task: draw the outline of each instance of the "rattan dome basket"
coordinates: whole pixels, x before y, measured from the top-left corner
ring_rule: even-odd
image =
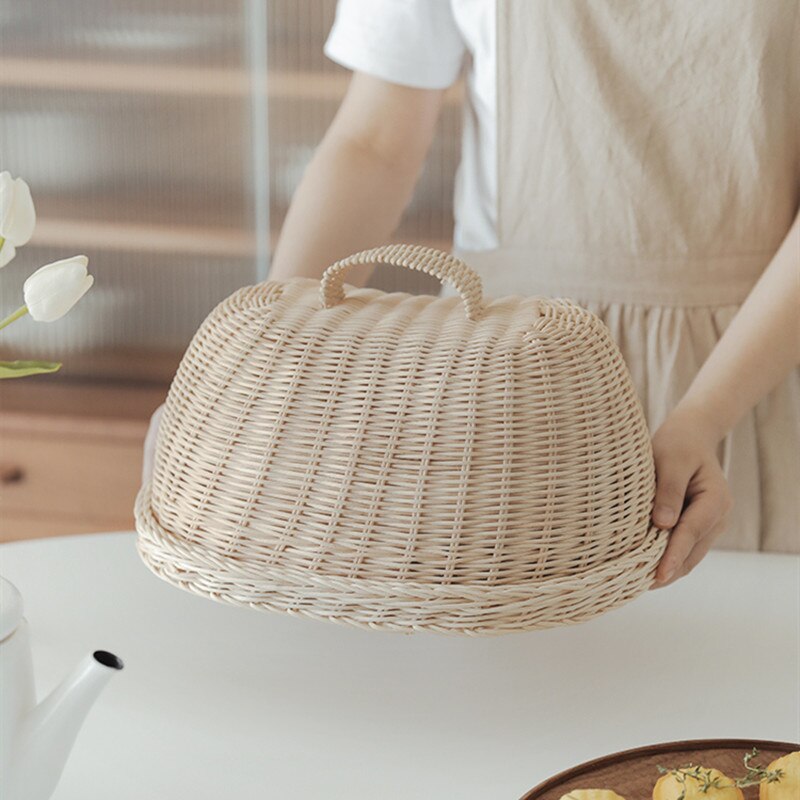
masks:
[[[483,299],[479,277],[457,258],[428,248],[396,245],[357,254],[331,266],[320,281],[269,282],[237,291],[211,313],[191,342],[171,387],[161,423],[152,481],[141,488],[136,507],[139,552],[156,574],[189,591],[237,604],[398,631],[427,630],[473,634],[503,633],[580,622],[627,601],[649,587],[667,536],[650,526],[655,473],[648,431],[624,361],[600,319],[569,301],[535,298]],[[342,286],[348,266],[371,262],[396,264],[428,273],[454,285],[462,297],[438,298]]]

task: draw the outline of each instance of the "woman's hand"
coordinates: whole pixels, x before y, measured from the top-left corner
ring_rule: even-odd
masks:
[[[657,484],[653,521],[661,529],[672,529],[667,548],[658,566],[654,588],[660,588],[688,574],[705,556],[716,538],[724,531],[732,504],[732,498],[716,454],[718,438],[698,414],[676,409],[660,427],[653,438]]]
[[[800,264],[800,211],[781,246],[696,376],[684,397],[653,438],[656,466],[657,490],[653,522],[663,529],[674,528],[656,574],[656,587],[665,585],[689,572],[704,556],[713,542],[723,530],[732,504],[731,497],[716,456],[717,446],[726,433],[800,362],[800,329],[797,312],[800,295],[797,277]]]

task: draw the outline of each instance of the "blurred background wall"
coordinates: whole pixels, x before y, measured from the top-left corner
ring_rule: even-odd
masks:
[[[64,319],[48,325],[24,320],[0,333],[0,358],[45,358],[65,361],[57,376],[0,382],[0,540],[132,527],[131,508],[139,480],[141,443],[150,413],[162,401],[181,354],[198,325],[214,305],[237,288],[266,278],[270,255],[293,192],[346,89],[349,74],[326,59],[321,51],[336,10],[331,0],[0,0],[0,168],[28,181],[39,213],[35,237],[0,274],[3,315],[20,304],[22,282],[40,264],[84,252],[97,281],[89,296]],[[449,92],[439,132],[413,201],[394,239],[450,248],[452,182],[458,159],[460,88]],[[376,273],[374,284],[390,290],[431,291],[428,277],[386,267]]]

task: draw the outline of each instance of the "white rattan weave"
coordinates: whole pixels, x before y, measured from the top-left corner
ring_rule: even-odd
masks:
[[[666,538],[649,524],[654,488],[654,471],[648,430],[623,359],[601,320],[569,301],[526,298],[482,299],[479,277],[455,257],[426,248],[396,245],[357,254],[330,267],[321,282],[306,279],[242,288],[216,308],[197,332],[173,381],[161,424],[153,480],[141,489],[136,508],[140,555],[158,575],[190,591],[233,603],[378,628],[483,634],[519,631],[582,621],[631,599],[649,586]],[[438,298],[342,287],[347,267],[366,262],[401,264],[453,283],[462,298]]]

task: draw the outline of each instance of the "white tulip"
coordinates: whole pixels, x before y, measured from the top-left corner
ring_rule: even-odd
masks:
[[[95,279],[87,272],[88,262],[87,256],[79,255],[43,266],[31,275],[24,283],[23,290],[26,307],[31,316],[37,321],[52,322],[64,316],[91,287]]]
[[[14,257],[15,249],[27,243],[32,236],[36,220],[35,210],[29,187],[25,181],[20,178],[13,179],[9,172],[5,171],[0,174],[0,267],[4,266]]]

